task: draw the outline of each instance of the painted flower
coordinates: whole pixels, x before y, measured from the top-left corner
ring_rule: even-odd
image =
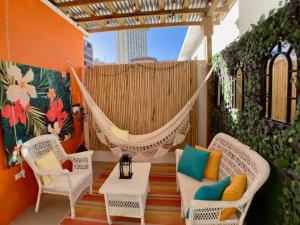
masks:
[[[58,136],[59,133],[60,135],[61,128],[59,126],[58,122],[55,122],[53,126],[53,128],[49,123],[48,128],[48,132],[57,136]]]
[[[13,105],[5,105],[2,110],[2,116],[10,121],[9,122],[9,123],[11,127],[17,125],[19,122],[25,125],[26,125],[26,118],[25,111],[29,109],[30,108],[30,104],[25,107],[23,107],[20,103],[20,101],[18,101],[14,103],[14,107]]]
[[[34,74],[32,70],[31,69],[26,73],[24,77],[22,76],[21,69],[16,66],[17,65],[10,64],[8,68],[7,69],[7,74],[9,78],[13,78],[17,81],[17,85],[13,84],[9,86],[6,92],[7,96],[7,99],[12,102],[15,102],[19,100],[22,106],[25,107],[29,104],[30,98],[30,97],[34,98],[38,97],[37,96],[36,90],[34,86],[27,84],[30,82],[34,79]]]
[[[54,100],[56,96],[55,89],[53,88],[49,88],[47,95],[50,100],[53,101]]]
[[[63,105],[62,101],[60,99],[57,101],[51,101],[50,104],[50,111],[49,109],[46,115],[49,121],[54,122],[56,120],[57,120],[59,129],[60,128],[62,128],[64,118],[65,119],[67,119],[68,116],[66,112],[64,111],[62,111],[64,106]]]

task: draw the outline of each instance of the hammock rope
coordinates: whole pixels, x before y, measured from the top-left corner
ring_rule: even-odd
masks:
[[[203,87],[210,77],[213,71],[213,66],[210,70],[191,98],[181,110],[168,122],[160,128],[148,134],[134,135],[128,133],[128,131],[124,131],[118,128],[103,112],[92,98],[82,82],[79,78],[78,75],[69,62],[70,68],[76,80],[84,98],[86,104],[90,110],[92,115],[97,136],[102,143],[109,147],[113,154],[119,157],[125,153],[132,155],[134,160],[139,161],[144,161],[150,158],[156,158],[161,157],[167,153],[169,149],[183,142],[190,128],[189,115],[193,106],[200,94]],[[121,137],[111,130],[116,129],[122,132],[127,132],[128,136],[128,140]]]

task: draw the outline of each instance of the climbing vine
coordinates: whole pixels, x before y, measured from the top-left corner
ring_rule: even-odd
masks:
[[[220,106],[213,105],[211,117],[212,121],[212,133],[225,132],[230,134],[249,146],[260,154],[269,161],[273,169],[279,170],[282,175],[282,180],[283,190],[277,198],[279,204],[277,209],[278,213],[275,223],[282,225],[300,225],[300,106],[300,96],[297,97],[297,105],[296,120],[294,124],[287,127],[283,125],[276,125],[262,116],[263,105],[261,98],[262,79],[265,79],[264,74],[264,62],[269,51],[279,40],[286,41],[294,46],[297,57],[297,90],[300,89],[300,8],[300,0],[292,0],[281,8],[276,10],[272,10],[267,18],[261,18],[257,25],[252,25],[252,29],[243,35],[238,41],[234,42],[213,58],[213,63],[215,66],[215,75],[213,79],[214,84],[216,79],[221,80],[221,86],[222,100]],[[233,74],[234,69],[238,63],[243,66],[243,76],[245,77],[244,102],[244,108],[242,112],[231,108],[231,103],[230,78]],[[215,95],[217,86],[213,84],[212,95]]]

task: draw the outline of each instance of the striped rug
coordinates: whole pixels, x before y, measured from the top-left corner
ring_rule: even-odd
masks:
[[[176,192],[176,188],[175,165],[152,164],[150,175],[150,193],[148,193],[145,212],[145,223],[148,225],[184,225],[185,221],[180,218],[180,194]],[[110,164],[94,183],[93,188],[93,194],[86,194],[76,203],[76,219],[72,220],[71,221],[69,212],[63,219],[61,223],[63,225],[107,225],[107,220],[106,215],[103,195],[98,194],[98,190],[113,169],[114,165]],[[140,224],[140,219],[121,217],[112,217],[113,224],[124,225],[135,225]]]

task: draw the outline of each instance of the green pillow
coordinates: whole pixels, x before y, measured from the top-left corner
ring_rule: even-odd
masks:
[[[186,145],[180,159],[178,167],[178,172],[180,172],[197,180],[201,180],[202,179],[205,167],[210,154],[210,152],[209,152],[198,150],[194,148],[189,145]]]
[[[228,176],[223,179],[213,184],[200,187],[196,192],[194,196],[194,199],[197,200],[221,200],[222,195],[225,189],[230,183],[230,177]],[[189,217],[189,209],[188,209],[186,215],[187,220]]]

